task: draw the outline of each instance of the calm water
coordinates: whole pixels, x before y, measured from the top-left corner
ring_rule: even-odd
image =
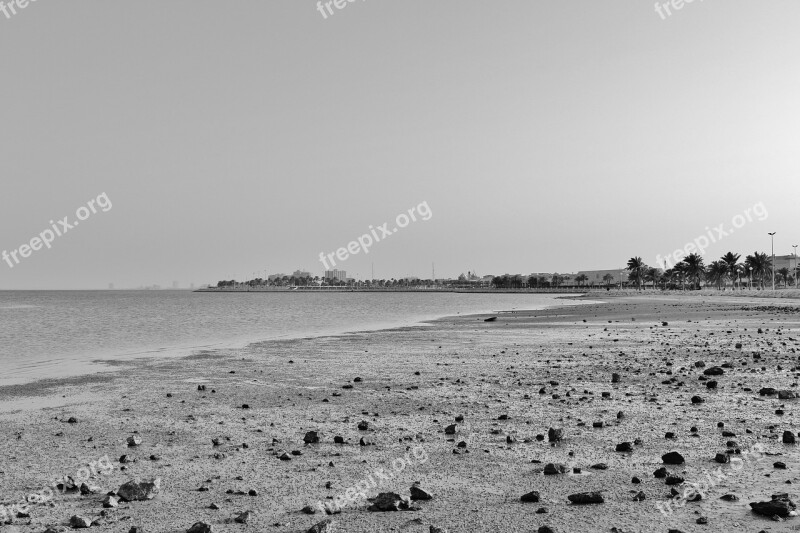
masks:
[[[163,356],[190,354],[194,349],[233,347],[260,340],[333,334],[415,324],[423,320],[458,314],[480,313],[514,309],[537,309],[564,303],[551,295],[531,294],[379,293],[307,293],[285,292],[253,293],[194,293],[186,291],[0,291],[0,385],[30,381],[38,378],[76,375],[103,368],[90,362],[94,360],[158,355]]]

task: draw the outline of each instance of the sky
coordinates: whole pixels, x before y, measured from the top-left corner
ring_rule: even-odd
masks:
[[[770,232],[775,232],[775,254],[789,254],[800,241],[797,202],[800,197],[800,31],[800,1],[698,0],[665,10],[666,1],[598,0],[357,0],[327,7],[310,0],[31,1],[0,18],[0,289],[92,289],[200,284],[303,270],[320,276],[327,265],[359,278],[431,277],[455,277],[470,270],[481,275],[618,268],[634,255],[651,265],[711,232],[716,239],[703,249],[708,263],[726,252],[770,251]]]

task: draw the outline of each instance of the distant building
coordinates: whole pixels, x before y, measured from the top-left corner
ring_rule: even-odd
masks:
[[[310,272],[298,270],[296,270],[292,275],[297,278],[313,278],[313,277]]]
[[[797,259],[795,255],[789,254],[791,255],[775,256],[774,266],[774,270],[778,271],[783,268],[787,268],[789,271],[794,272],[797,267]]]
[[[289,277],[285,274],[281,274],[273,274],[268,276],[268,281],[273,281],[282,279],[284,277]]]
[[[346,271],[340,270],[329,270],[324,272],[324,279],[329,280],[335,280],[345,282],[347,281]]]
[[[612,285],[617,284],[621,281],[626,282],[628,276],[626,267],[622,267],[617,269],[584,271],[580,271],[572,279],[574,280],[576,276],[584,275],[588,279],[583,283],[586,285],[606,285],[607,281],[603,279],[609,274],[613,279],[607,283]]]

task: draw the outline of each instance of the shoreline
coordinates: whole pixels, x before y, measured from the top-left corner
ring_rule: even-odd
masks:
[[[0,401],[12,391],[20,391],[28,387],[38,390],[82,382],[91,376],[117,373],[124,371],[116,367],[127,367],[138,361],[144,364],[156,363],[161,360],[190,358],[198,353],[228,353],[234,351],[245,351],[256,345],[274,342],[335,338],[372,333],[377,333],[407,328],[429,327],[438,321],[465,316],[476,317],[484,315],[511,312],[502,310],[494,310],[468,315],[419,315],[398,323],[375,324],[372,328],[346,329],[308,333],[290,333],[269,337],[260,337],[255,335],[247,339],[229,339],[198,346],[159,348],[118,354],[112,358],[98,358],[77,361],[82,368],[79,372],[65,376],[45,376],[14,383],[0,384]],[[543,309],[591,303],[578,301],[582,294],[567,294],[555,300],[572,300],[577,303],[568,304],[556,303],[544,306]],[[17,392],[12,396],[24,398],[25,393]],[[0,403],[0,413],[6,412],[4,406]]]

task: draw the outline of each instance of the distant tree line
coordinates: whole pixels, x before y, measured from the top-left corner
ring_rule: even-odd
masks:
[[[696,290],[707,284],[722,289],[729,281],[735,287],[741,287],[744,282],[762,289],[772,281],[773,267],[771,258],[767,253],[757,252],[746,256],[744,261],[740,261],[742,255],[727,251],[721,258],[706,265],[702,256],[695,253],[689,254],[672,268],[663,270],[646,265],[640,257],[633,257],[627,262],[628,279],[640,290],[647,285],[668,289]],[[789,268],[783,267],[775,271],[776,286],[796,285],[796,281]]]

